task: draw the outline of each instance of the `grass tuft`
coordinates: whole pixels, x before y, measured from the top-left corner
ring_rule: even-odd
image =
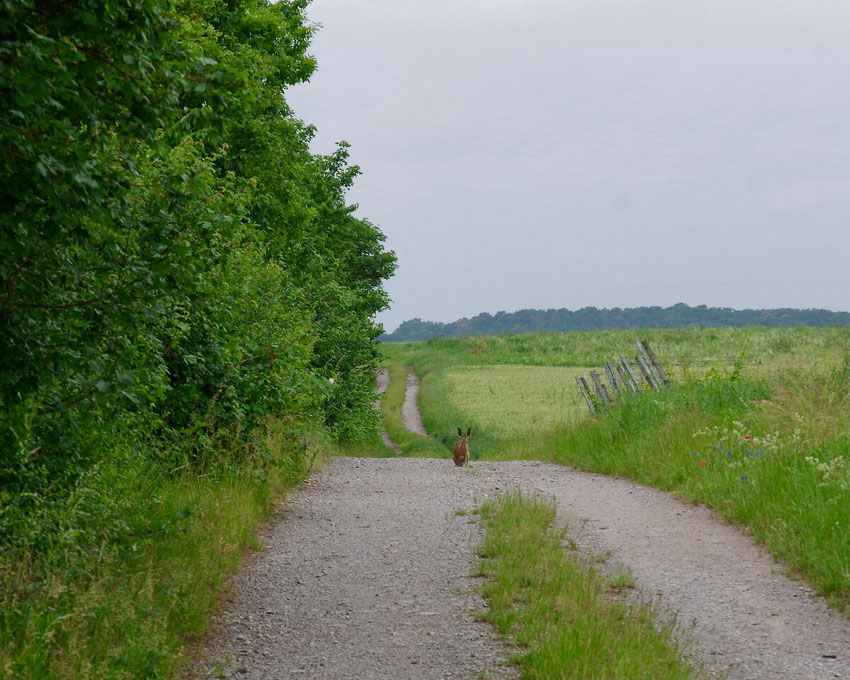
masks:
[[[673,624],[659,625],[649,606],[627,605],[609,596],[610,590],[604,580],[562,546],[562,532],[552,528],[555,506],[536,497],[516,491],[480,509],[487,530],[480,552],[482,557],[481,573],[488,579],[481,589],[490,606],[484,617],[495,625],[507,639],[522,650],[515,656],[525,678],[546,680],[578,678],[670,680],[696,677],[696,672],[683,661],[680,648],[672,640]],[[621,580],[628,581],[631,572],[625,571]]]

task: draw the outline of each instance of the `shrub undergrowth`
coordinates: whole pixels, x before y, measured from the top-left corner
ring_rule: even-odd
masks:
[[[285,99],[286,88],[308,80],[316,65],[308,50],[313,30],[302,0],[82,0],[66,3],[21,1],[3,3],[0,90],[0,172],[0,506],[0,675],[12,678],[152,678],[169,676],[184,636],[200,630],[224,575],[273,495],[310,466],[315,432],[339,442],[375,442],[379,418],[372,406],[379,326],[373,317],[389,303],[382,283],[396,268],[379,228],[355,214],[345,195],[359,173],[344,142],[326,156],[310,152],[314,128],[298,119]]]

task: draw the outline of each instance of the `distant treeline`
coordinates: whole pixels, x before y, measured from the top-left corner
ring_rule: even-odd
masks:
[[[850,313],[816,309],[754,309],[737,310],[725,307],[689,306],[682,302],[670,307],[652,306],[648,307],[603,309],[587,307],[574,311],[563,309],[536,310],[526,309],[515,312],[482,313],[469,319],[465,318],[449,323],[429,322],[416,318],[403,322],[393,333],[383,335],[381,339],[388,342],[397,342],[488,334],[492,335],[514,333],[613,330],[642,328],[767,326],[774,327],[850,325]]]

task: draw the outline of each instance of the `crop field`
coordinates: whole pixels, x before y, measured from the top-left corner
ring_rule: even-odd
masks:
[[[435,339],[424,342],[384,344],[384,352],[390,361],[402,361],[414,367],[420,375],[451,366],[497,364],[599,368],[621,354],[634,357],[636,336],[648,340],[665,366],[674,377],[684,379],[688,371],[699,373],[740,362],[751,372],[768,373],[790,369],[819,370],[837,365],[842,361],[850,333],[849,328],[697,328],[526,334],[453,339]]]
[[[471,421],[499,438],[531,433],[580,418],[586,413],[587,409],[576,388],[575,376],[585,373],[590,369],[575,367],[557,367],[510,365],[483,365],[449,368],[441,374],[440,379],[453,408],[457,410],[465,409]]]

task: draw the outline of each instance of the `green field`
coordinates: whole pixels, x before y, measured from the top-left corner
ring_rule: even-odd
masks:
[[[453,339],[436,339],[420,342],[384,344],[383,348],[387,357],[405,361],[416,368],[420,374],[451,365],[513,364],[547,366],[602,366],[604,362],[622,354],[632,358],[635,353],[635,338],[647,339],[666,366],[672,366],[671,372],[681,377],[683,363],[692,368],[708,368],[730,363],[742,357],[749,367],[772,371],[794,367],[812,369],[834,365],[842,360],[848,337],[848,327],[824,328],[697,328],[526,334]]]
[[[451,368],[443,372],[440,379],[454,410],[466,409],[471,419],[481,428],[501,438],[553,429],[556,425],[571,422],[583,416],[587,409],[576,388],[575,377],[591,369],[579,368],[511,365],[484,365]]]
[[[542,334],[439,340],[385,346],[388,363],[412,367],[422,379],[420,405],[427,430],[447,456],[458,426],[475,428],[470,443],[471,459],[538,459],[632,479],[674,492],[685,500],[705,503],[752,535],[786,565],[787,571],[804,576],[832,605],[850,613],[850,328],[692,329]],[[648,339],[673,378],[673,388],[662,393],[647,392],[619,402],[598,416],[590,416],[581,400],[573,377],[622,354],[633,357],[635,335]]]

